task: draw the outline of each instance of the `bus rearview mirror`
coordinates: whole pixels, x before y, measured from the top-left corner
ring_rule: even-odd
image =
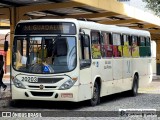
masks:
[[[91,60],[80,60],[80,69],[82,69],[86,67],[89,67],[91,64]]]

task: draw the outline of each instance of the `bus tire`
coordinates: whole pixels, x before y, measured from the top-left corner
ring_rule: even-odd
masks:
[[[138,92],[138,76],[136,75],[134,75],[133,83],[132,88],[130,92],[131,96],[137,96]]]
[[[93,95],[90,101],[91,106],[95,106],[99,104],[100,102],[100,87],[96,81],[94,84],[93,91]]]

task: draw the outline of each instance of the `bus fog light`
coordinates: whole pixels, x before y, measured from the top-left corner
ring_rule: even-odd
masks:
[[[24,85],[23,86],[22,82],[15,78],[13,80],[14,85],[18,88],[21,88],[26,89]]]
[[[59,89],[62,90],[68,89],[72,87],[76,81],[70,79],[68,80],[61,85]]]

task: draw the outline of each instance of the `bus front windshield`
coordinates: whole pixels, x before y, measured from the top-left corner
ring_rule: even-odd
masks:
[[[46,73],[60,73],[72,71],[76,66],[76,39],[75,37],[67,36],[42,37],[36,37],[30,36],[24,37],[20,36],[16,36],[14,40],[13,47],[13,62],[12,64],[14,69],[21,72],[34,73],[41,73],[39,74]]]

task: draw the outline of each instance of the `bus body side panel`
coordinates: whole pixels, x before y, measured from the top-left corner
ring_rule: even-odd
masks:
[[[151,84],[152,79],[152,75],[148,75],[144,76],[140,76],[139,81],[139,88],[144,87],[146,87],[150,82]]]
[[[95,80],[99,77],[101,80],[101,84],[102,82],[101,74],[102,68],[102,66],[103,62],[102,64],[100,59],[92,59],[91,68],[91,72],[92,70],[91,74],[92,84],[92,88],[94,86]],[[91,93],[93,94],[93,88],[92,89]],[[100,92],[101,94],[101,91]]]
[[[156,49],[158,48],[155,41],[151,41],[151,51],[152,63],[151,61],[152,65],[152,75],[155,76],[157,75],[157,70],[156,66],[157,68],[156,61]],[[158,57],[158,56],[157,55],[157,57]]]
[[[123,70],[122,68],[123,76],[123,91],[130,90],[132,86],[133,78],[132,74],[133,76],[133,68],[132,63],[133,65],[131,58],[124,58],[123,61]]]
[[[143,59],[141,60],[145,62],[143,63],[145,67],[146,70],[144,71],[146,72],[144,76],[142,76],[144,75],[140,76],[139,87],[144,87],[148,85],[150,82],[151,84],[152,78],[152,69],[151,62],[151,58],[142,58]]]
[[[122,82],[123,81],[122,76],[123,66],[122,68],[123,59],[119,58],[114,58],[113,61],[113,70],[112,68],[113,72],[113,77],[114,85],[112,93],[122,92],[121,91],[123,90],[123,86],[124,86]]]
[[[91,81],[91,68],[86,68],[81,70],[80,71],[80,80],[79,83],[80,81],[78,92],[79,90],[78,95],[79,93],[78,97],[79,102],[80,101],[90,99],[91,97],[92,86]]]
[[[135,72],[133,74],[133,78],[136,71],[137,73],[138,71],[139,79],[139,87],[143,87],[147,85],[151,82],[152,78],[151,71],[150,72],[151,68],[150,65],[151,63],[150,58],[133,58],[133,69]]]
[[[102,65],[101,70],[101,77],[102,81],[101,88],[101,96],[103,96],[107,95],[112,94],[113,89],[112,91],[114,85],[113,84],[113,78],[112,74],[113,76],[112,69],[112,58],[108,59],[105,58],[101,60],[101,67]]]

